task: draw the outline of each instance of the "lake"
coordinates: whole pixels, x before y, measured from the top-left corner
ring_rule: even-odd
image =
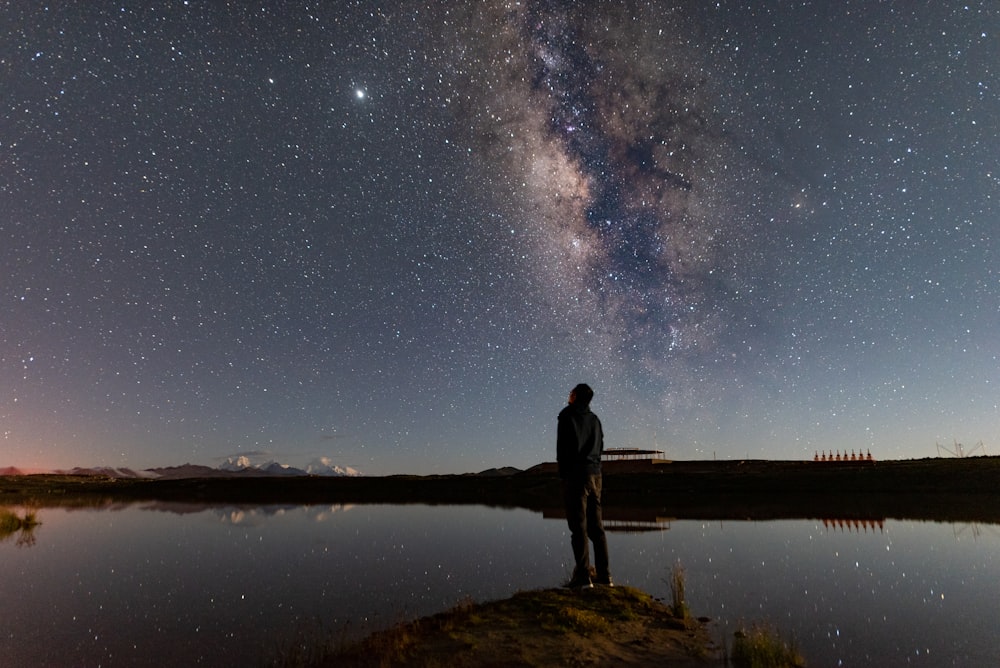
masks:
[[[298,637],[333,631],[352,637],[407,619],[442,611],[461,601],[508,598],[515,591],[556,586],[569,577],[571,554],[565,521],[530,511],[468,506],[405,505],[210,507],[183,504],[149,503],[93,510],[39,509],[34,532],[8,534],[0,543],[0,664],[23,666],[255,665]],[[615,580],[669,600],[669,574],[677,561],[685,568],[688,603],[694,614],[713,618],[717,638],[729,638],[739,622],[766,622],[794,641],[812,666],[1000,666],[1000,526],[988,524],[956,524],[904,521],[790,520],[761,522],[672,520],[648,517],[618,521],[608,537]]]

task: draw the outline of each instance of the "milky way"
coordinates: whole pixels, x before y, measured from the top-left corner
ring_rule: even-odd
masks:
[[[991,3],[840,3],[552,2],[260,4],[149,3],[140,7],[9,3],[0,10],[0,123],[0,434],[9,463],[26,466],[214,464],[235,455],[300,463],[320,458],[371,473],[477,470],[499,465],[526,467],[551,458],[553,419],[575,382],[590,382],[611,446],[656,447],[675,457],[809,457],[823,449],[870,448],[876,456],[932,456],[936,441],[994,444],[999,429],[1000,277],[997,273],[1000,17]]]
[[[698,29],[675,9],[663,6],[586,8],[573,3],[529,3],[510,12],[477,15],[466,38],[476,59],[464,67],[489,73],[482,89],[468,92],[475,127],[490,129],[480,136],[481,148],[518,170],[519,196],[540,231],[538,268],[552,292],[556,316],[578,346],[573,354],[593,362],[590,368],[603,379],[616,374],[637,379],[672,408],[690,392],[691,375],[700,375],[703,382],[717,373],[713,366],[725,364],[711,384],[736,378],[742,370],[732,360],[747,349],[747,341],[731,337],[732,320],[753,318],[745,296],[760,262],[757,224],[733,197],[754,187],[754,165],[740,156],[721,116],[712,108],[711,86],[690,31]]]

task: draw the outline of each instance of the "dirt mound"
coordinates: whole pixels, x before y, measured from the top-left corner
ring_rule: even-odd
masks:
[[[380,632],[325,658],[319,665],[340,666],[445,666],[453,668],[464,666],[615,666],[628,665],[701,666],[720,656],[705,627],[703,621],[675,617],[666,605],[634,587],[600,587],[576,592],[565,589],[550,589],[518,593],[509,599],[481,604],[471,604]]]

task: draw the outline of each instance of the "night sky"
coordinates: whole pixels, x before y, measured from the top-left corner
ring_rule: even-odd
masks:
[[[838,1],[834,2],[266,2],[41,3],[15,0],[0,8],[0,464],[25,467],[215,465],[234,454],[298,465],[320,458],[367,473],[456,473],[554,460],[556,416],[576,382],[592,384],[608,447],[655,448],[672,458],[806,458],[824,450],[869,450],[876,459],[934,456],[937,443],[1000,452],[1000,10],[995,2]]]

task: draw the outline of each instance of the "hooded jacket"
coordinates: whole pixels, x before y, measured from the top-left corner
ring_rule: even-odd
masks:
[[[601,457],[603,450],[603,432],[601,423],[597,416],[589,410],[589,405],[581,406],[573,402],[559,412],[557,434],[557,461],[560,478],[601,473]]]

